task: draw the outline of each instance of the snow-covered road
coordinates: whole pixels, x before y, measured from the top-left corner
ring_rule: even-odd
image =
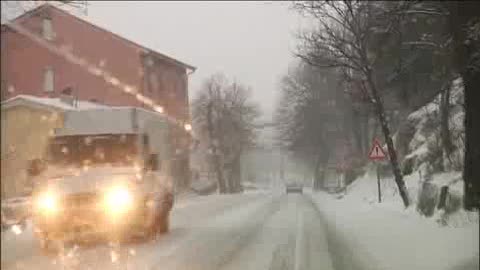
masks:
[[[287,195],[280,192],[230,195],[214,195],[202,197],[189,198],[178,202],[172,213],[171,232],[155,241],[123,244],[119,249],[101,244],[75,247],[63,258],[42,255],[30,231],[26,230],[20,235],[7,234],[2,236],[2,269],[160,269],[192,270],[199,269],[225,269],[229,270],[240,269],[293,269],[333,269],[328,250],[327,239],[318,214],[307,196],[295,194]]]

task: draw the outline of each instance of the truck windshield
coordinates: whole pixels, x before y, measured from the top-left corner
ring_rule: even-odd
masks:
[[[132,165],[135,159],[137,152],[136,139],[136,135],[128,134],[120,135],[96,135],[68,136],[56,137],[52,138],[49,144],[49,164],[60,166],[78,166],[102,164],[125,166],[126,165]]]

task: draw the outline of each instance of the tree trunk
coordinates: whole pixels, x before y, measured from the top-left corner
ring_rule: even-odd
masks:
[[[210,148],[212,152],[212,156],[214,168],[216,174],[217,182],[219,193],[225,193],[226,189],[225,182],[223,174],[223,170],[218,153],[216,145],[213,142],[215,139],[213,122],[212,117],[212,103],[208,103],[207,114],[207,120],[208,130],[209,134]]]
[[[464,165],[464,172],[463,176],[465,184],[464,208],[468,210],[480,209],[480,147],[479,143],[480,137],[480,106],[475,101],[478,96],[478,89],[480,89],[480,74],[473,75],[469,74],[464,74],[465,86],[465,137],[466,139]]]
[[[315,162],[314,181],[314,186],[315,190],[323,189],[325,186],[325,181],[324,177],[325,173],[325,167],[321,172],[319,168],[323,165],[328,165],[328,161],[330,157],[330,149],[323,139],[319,139],[317,151],[317,158]]]
[[[368,69],[366,73],[367,77],[367,81],[370,87],[374,105],[375,107],[377,116],[386,142],[392,168],[396,183],[401,197],[405,207],[409,206],[410,202],[407,190],[402,176],[397,158],[397,156],[391,136],[390,130],[388,126],[387,120],[385,116],[385,112],[383,102],[377,90],[375,82],[373,78],[372,70]]]
[[[447,3],[450,14],[449,18],[450,30],[454,40],[455,64],[456,68],[462,75],[464,86],[465,120],[465,146],[464,169],[463,175],[464,183],[464,208],[467,210],[480,209],[480,147],[479,143],[480,133],[480,107],[476,102],[478,98],[476,94],[480,88],[480,79],[479,64],[480,60],[478,54],[480,50],[480,39],[473,40],[469,38],[470,30],[467,25],[480,15],[480,3],[477,1],[466,1],[462,2],[452,1]]]
[[[318,153],[317,156],[314,168],[314,190],[319,190],[321,186],[320,184],[321,180],[320,173],[320,159],[321,161],[320,153]]]
[[[231,181],[231,192],[236,193],[240,192],[242,191],[241,184],[241,154],[236,154],[231,167],[231,177],[230,175]]]
[[[451,82],[448,82],[444,90],[441,95],[441,103],[440,107],[441,115],[441,134],[443,149],[445,154],[448,159],[450,159],[450,156],[453,151],[453,146],[450,133],[449,126],[450,103]]]
[[[227,175],[226,182],[226,192],[229,193],[236,193],[240,191],[240,161],[239,154],[232,152],[234,151],[229,151],[228,155],[224,158],[228,160],[225,163],[224,171],[225,171]]]
[[[361,127],[362,139],[362,155],[366,155],[368,151],[369,143],[370,145],[369,134],[369,120],[370,116],[368,112],[364,110],[363,109],[362,116],[362,123]]]
[[[370,112],[367,112],[365,119],[364,126],[364,145],[363,149],[366,151],[363,154],[367,155],[368,153],[369,148],[374,136],[371,134],[374,134],[375,131],[373,126],[371,124],[371,116]]]

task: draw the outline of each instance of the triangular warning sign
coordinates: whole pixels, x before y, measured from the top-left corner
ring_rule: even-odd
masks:
[[[373,143],[373,145],[369,153],[369,159],[374,160],[381,160],[386,158],[386,155],[381,146],[378,140],[375,139]]]

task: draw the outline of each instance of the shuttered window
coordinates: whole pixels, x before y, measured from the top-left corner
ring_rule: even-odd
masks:
[[[52,40],[53,38],[53,33],[52,20],[48,18],[44,18],[42,24],[42,33],[44,38],[48,40]]]
[[[54,90],[54,71],[52,67],[46,67],[44,73],[44,91],[47,92],[53,92]]]

